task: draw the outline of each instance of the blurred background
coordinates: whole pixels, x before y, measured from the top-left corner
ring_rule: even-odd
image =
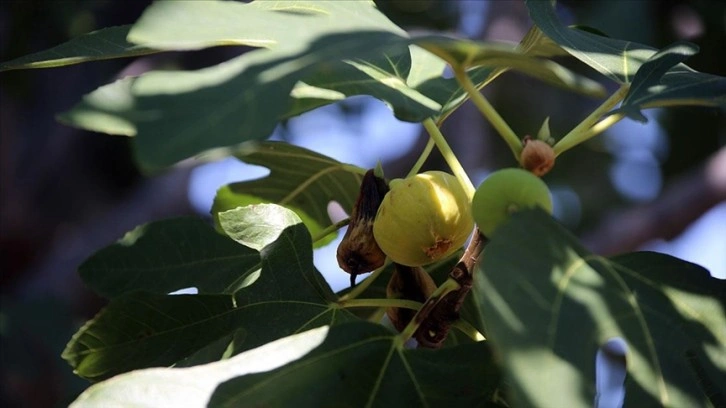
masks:
[[[138,224],[181,215],[208,217],[215,190],[225,183],[263,176],[266,171],[231,160],[202,165],[188,161],[153,178],[143,177],[133,164],[130,139],[89,133],[60,125],[53,116],[71,108],[84,94],[119,77],[139,74],[150,69],[196,69],[221,62],[241,52],[237,49],[217,48],[198,52],[165,54],[134,59],[105,61],[51,69],[0,73],[0,358],[0,406],[46,407],[65,406],[89,384],[75,377],[59,355],[72,334],[104,305],[104,301],[83,287],[75,268],[93,252],[111,243]],[[648,111],[648,124],[625,120],[606,133],[560,157],[554,171],[544,178],[552,190],[557,218],[579,236],[589,249],[605,255],[645,249],[665,252],[705,266],[721,279],[726,277],[726,115],[721,109],[681,107]],[[726,76],[726,6],[720,0],[629,0],[600,2],[560,1],[559,13],[564,22],[592,26],[613,37],[645,43],[660,48],[678,40],[692,41],[702,50],[686,63],[700,71]],[[369,169],[380,159],[388,177],[402,176],[415,161],[427,138],[419,125],[396,121],[382,102],[358,96],[295,118],[280,126],[272,136]],[[0,62],[42,50],[101,27],[133,23],[151,1],[73,0],[5,0],[0,3]],[[518,42],[531,25],[522,1],[380,0],[379,9],[404,28],[441,30],[476,39]],[[548,115],[553,136],[563,135],[598,105],[599,101],[561,91],[515,73],[506,73],[484,91],[517,134],[535,134]],[[442,130],[477,185],[493,169],[516,165],[506,146],[471,104],[466,104],[446,122]],[[316,264],[336,289],[344,287],[349,277],[336,268],[335,243],[316,252]],[[424,169],[447,169],[441,157],[434,153]],[[601,80],[574,60],[564,60],[566,66]]]

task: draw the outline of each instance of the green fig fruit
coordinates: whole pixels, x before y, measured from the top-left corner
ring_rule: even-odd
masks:
[[[521,209],[539,207],[552,214],[552,201],[546,184],[538,177],[528,171],[516,168],[509,168],[496,171],[487,177],[478,187],[472,200],[472,213],[478,227],[485,236],[491,237],[498,226],[508,219],[511,214]]]

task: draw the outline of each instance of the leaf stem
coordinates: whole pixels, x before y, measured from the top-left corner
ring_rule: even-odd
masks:
[[[380,324],[384,315],[386,314],[386,308],[384,307],[379,307],[368,319],[369,322],[378,323]]]
[[[338,301],[340,303],[344,303],[354,299],[366,290],[382,273],[385,269],[390,263],[387,259],[385,264],[372,272],[372,273],[359,284],[353,288],[350,292],[340,297]]]
[[[521,140],[491,104],[477,88],[467,73],[464,67],[454,65],[453,69],[455,77],[459,83],[467,93],[469,97],[482,114],[486,117],[508,145],[518,163],[522,148],[522,144]]]
[[[626,115],[618,113],[609,116],[597,123],[587,130],[582,133],[580,137],[583,142],[601,133],[609,128],[624,118]]]
[[[454,174],[457,178],[467,194],[470,200],[473,197],[475,190],[474,186],[458,159],[446,141],[444,136],[431,118],[427,118],[423,123],[424,127],[439,150]]]
[[[478,342],[479,341],[485,341],[486,339],[481,332],[480,332],[473,326],[467,321],[460,319],[455,321],[452,325],[454,327],[465,334],[473,340]]]
[[[311,240],[315,243],[323,239],[328,235],[332,233],[349,224],[351,218],[346,218],[339,221],[327,227],[321,231]]]
[[[603,128],[594,134],[590,134],[590,128],[606,113],[618,104],[625,96],[630,88],[629,84],[624,84],[582,121],[556,143],[553,148],[556,155],[557,156],[601,132],[607,128]],[[623,117],[619,117],[616,121],[609,124],[608,127],[611,126]],[[603,122],[608,119],[607,117]]]
[[[450,277],[444,282],[434,291],[425,304],[425,307],[420,308],[414,317],[404,329],[397,337],[401,344],[405,343],[410,338],[411,338],[418,329],[421,323],[425,320],[426,316],[421,314],[428,314],[447,294],[460,288],[460,284]]]
[[[352,299],[338,302],[338,305],[343,308],[356,307],[380,307],[384,308],[393,307],[399,307],[409,309],[418,310],[422,307],[422,303],[410,300],[402,299],[374,298],[368,298],[366,299]]]
[[[426,160],[427,160],[435,145],[433,138],[429,137],[429,138],[425,147],[421,154],[407,175],[407,177],[413,176],[419,172]]]

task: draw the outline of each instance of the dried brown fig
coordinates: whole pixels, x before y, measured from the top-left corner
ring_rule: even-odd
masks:
[[[388,191],[388,185],[384,179],[375,175],[372,169],[366,172],[362,181],[359,194],[351,214],[347,231],[337,250],[337,258],[339,266],[351,275],[351,286],[355,285],[355,278],[359,274],[371,271],[383,265],[385,261],[386,256],[376,243],[373,232],[373,226],[377,211],[385,195]]]
[[[553,168],[556,156],[552,147],[547,143],[543,141],[527,138],[524,139],[524,147],[520,156],[520,162],[523,168],[540,177],[548,173]]]
[[[411,267],[395,263],[395,268],[387,287],[387,298],[392,299],[405,299],[424,303],[428,298],[436,289],[436,284],[427,272],[422,267]],[[387,309],[386,313],[394,326],[399,332],[403,330],[413,318],[417,311],[412,309],[393,307]]]

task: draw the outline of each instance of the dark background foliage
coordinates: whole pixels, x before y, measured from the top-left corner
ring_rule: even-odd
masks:
[[[113,60],[52,69],[7,72],[0,75],[0,291],[1,379],[0,405],[32,407],[65,406],[86,386],[58,356],[77,326],[95,314],[103,302],[83,287],[75,269],[85,258],[138,224],[161,218],[194,213],[186,197],[191,165],[178,166],[154,178],[143,178],[133,163],[129,139],[92,134],[63,126],[53,120],[55,114],[70,109],[82,95],[115,78],[169,65],[193,69],[220,62],[238,51],[218,48],[194,53],[170,53],[133,60]],[[704,183],[704,167],[726,143],[726,115],[717,109],[683,107],[669,110],[658,119],[668,135],[660,167],[665,185],[658,199],[636,203],[617,193],[605,169],[615,160],[599,138],[577,149],[577,154],[566,154],[546,181],[570,186],[582,201],[582,216],[569,225],[597,252],[614,253],[632,250],[652,238],[673,238],[703,213],[726,197],[726,187]],[[686,63],[700,71],[726,76],[724,5],[718,0],[645,0],[594,2],[564,1],[560,4],[564,19],[598,28],[611,36],[663,47],[679,39],[690,40],[702,50]],[[0,61],[48,48],[96,28],[133,23],[151,1],[73,0],[0,1]],[[535,133],[546,116],[551,116],[552,134],[564,134],[599,102],[570,94],[516,74],[507,74],[487,89],[488,95],[517,133]],[[448,120],[443,130],[468,171],[515,165],[509,151],[475,109],[467,104]],[[379,1],[380,9],[405,28],[453,30],[462,16],[457,1]],[[478,39],[519,41],[530,24],[523,4],[518,1],[494,1],[488,6],[483,25],[467,34]],[[383,164],[392,177],[403,174],[415,159],[426,140],[421,135],[418,147],[398,161]],[[445,168],[440,156],[432,156],[426,168]],[[655,210],[668,224],[647,222]],[[636,231],[623,230],[624,217],[643,221],[627,224]]]

